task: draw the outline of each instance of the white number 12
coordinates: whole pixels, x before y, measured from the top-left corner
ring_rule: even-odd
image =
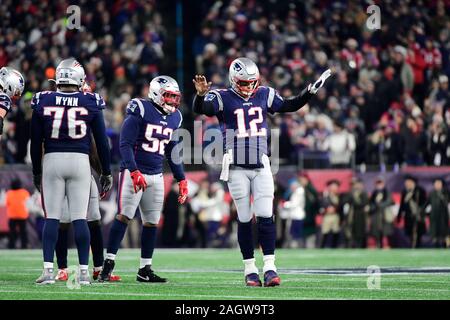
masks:
[[[244,109],[236,109],[234,112],[237,118],[237,132],[238,130],[237,137],[239,138],[243,138],[251,136],[266,136],[266,128],[258,129],[258,125],[262,123],[263,121],[262,109],[259,107],[253,107],[248,109],[248,115],[257,115],[257,117],[249,121],[250,133],[247,130],[245,122],[245,116]]]

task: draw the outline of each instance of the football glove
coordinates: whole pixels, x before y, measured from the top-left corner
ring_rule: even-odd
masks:
[[[139,192],[142,188],[142,191],[145,191],[147,187],[147,184],[145,178],[139,170],[136,170],[130,173],[132,180],[135,193]]]
[[[102,199],[106,196],[107,192],[111,189],[113,181],[112,175],[101,175],[99,179],[101,190],[100,195],[100,199]]]
[[[178,201],[180,204],[184,204],[187,198],[188,192],[188,187],[187,180],[183,180],[178,182],[179,190],[179,194]]]
[[[327,78],[331,76],[331,69],[327,69],[326,71],[322,73],[318,80],[313,84],[309,84],[308,89],[309,92],[313,94],[316,94],[318,91],[324,84],[327,79]]]
[[[41,191],[41,185],[42,175],[40,174],[36,174],[38,175],[33,175],[33,183],[36,188],[40,193]]]

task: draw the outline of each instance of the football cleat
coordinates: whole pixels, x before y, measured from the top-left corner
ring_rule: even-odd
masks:
[[[255,287],[261,287],[262,285],[261,281],[258,274],[256,273],[252,273],[245,276],[245,278],[246,286]]]
[[[121,277],[117,275],[111,274],[109,278],[109,282],[119,282],[121,281]],[[93,280],[96,281],[97,281],[99,277],[102,270],[94,270],[93,273]]]
[[[68,280],[68,276],[67,269],[65,268],[61,269],[59,269],[55,278],[55,280],[60,281],[66,281]]]
[[[91,284],[90,277],[88,270],[79,270],[79,278],[78,278],[80,286],[81,285],[89,285]]]
[[[160,277],[153,272],[150,265],[146,265],[145,267],[139,269],[138,272],[137,276],[136,281],[141,282],[147,282],[162,283],[167,282],[167,279],[163,278]]]
[[[269,270],[264,273],[264,287],[271,287],[280,285],[281,281],[280,277],[278,275],[275,271],[271,270]]]
[[[55,282],[55,281],[53,273],[53,268],[44,268],[42,275],[37,279],[36,279],[35,283],[41,285],[48,284],[54,284]]]
[[[98,281],[101,282],[110,282],[113,269],[114,269],[115,263],[113,260],[109,259],[105,259],[102,270],[98,276]]]

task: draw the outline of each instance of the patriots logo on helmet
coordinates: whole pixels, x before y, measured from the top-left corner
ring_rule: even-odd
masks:
[[[163,78],[159,78],[157,81],[158,83],[163,84],[167,83],[168,81],[167,80]]]
[[[238,72],[242,70],[242,66],[238,63],[235,63],[233,67],[236,72]]]

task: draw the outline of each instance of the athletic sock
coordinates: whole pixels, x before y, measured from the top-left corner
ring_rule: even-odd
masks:
[[[115,219],[110,230],[108,245],[107,250],[107,257],[109,260],[111,256],[111,255],[108,258],[108,254],[111,254],[116,255],[121,243],[126,231],[128,225],[125,223],[116,219]]]
[[[90,233],[90,244],[92,252],[93,258],[93,263],[94,267],[102,267],[104,258],[103,253],[103,240],[100,221],[96,220],[98,221],[92,221],[88,222],[88,225]]]
[[[140,258],[140,266],[139,268],[141,269],[145,267],[146,265],[150,265],[151,267],[152,263],[152,258]]]
[[[157,227],[155,226],[143,226],[142,228],[141,241],[141,259],[151,259],[153,254],[154,249],[156,242],[157,231]]]
[[[276,234],[276,227],[272,217],[269,218],[257,217],[258,231],[258,235],[259,243],[261,246],[264,256],[269,255],[273,255],[275,250]]]
[[[43,254],[44,262],[52,263],[53,265],[55,247],[58,238],[59,220],[55,219],[46,219],[43,230]]]
[[[276,272],[277,270],[275,264],[275,255],[264,255],[263,258],[264,265],[263,268],[263,273],[267,272],[267,271],[271,270]]]
[[[250,221],[245,223],[239,222],[238,223],[238,241],[243,258],[243,260],[246,260],[254,258],[253,234],[252,229],[252,221]]]
[[[253,258],[249,259],[243,260],[244,266],[244,275],[246,275],[254,273],[258,274],[258,269],[255,264],[255,258]]]
[[[86,219],[79,219],[72,222],[74,229],[74,235],[78,253],[79,263],[81,265],[89,265],[90,237],[89,230]]]
[[[58,269],[63,269],[67,268],[68,245],[68,226],[63,226],[63,224],[60,224],[59,230],[58,239],[56,243],[55,251],[57,260]]]

